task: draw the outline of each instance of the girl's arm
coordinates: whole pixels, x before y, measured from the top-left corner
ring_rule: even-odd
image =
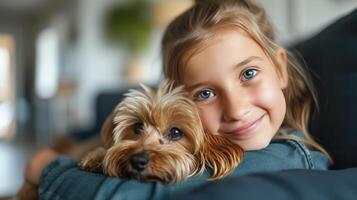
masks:
[[[189,190],[180,194],[173,199],[180,200],[193,199],[197,200],[216,199],[222,200],[239,199],[259,200],[264,199],[279,199],[290,200],[303,199],[326,200],[342,199],[347,200],[352,200],[357,198],[357,167],[341,170],[303,170],[299,169],[293,170],[288,170],[280,172],[260,173],[253,174],[241,177],[232,177],[219,181],[205,184],[201,187],[194,190]]]
[[[207,174],[189,180],[181,184],[169,185],[164,185],[152,183],[143,183],[132,180],[123,180],[98,174],[91,173],[80,170],[74,160],[64,157],[60,157],[49,164],[44,170],[42,174],[39,189],[40,198],[45,200],[48,199],[123,199],[167,199],[176,195],[175,194],[184,192],[191,189],[198,188],[206,183]],[[257,172],[270,172],[291,169],[311,169],[304,151],[297,145],[293,145],[287,141],[275,141],[266,148],[261,150],[246,152],[245,156],[242,162],[233,173],[230,177],[234,177]],[[310,150],[310,153],[317,153],[323,158],[323,155]],[[45,156],[49,160],[54,158],[51,156]],[[327,168],[327,163],[321,168]]]

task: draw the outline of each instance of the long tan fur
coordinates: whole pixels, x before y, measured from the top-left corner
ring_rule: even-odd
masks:
[[[230,174],[241,161],[244,153],[243,149],[238,146],[229,140],[223,137],[218,135],[206,134],[205,137],[206,137],[205,142],[201,151],[200,150],[201,157],[204,161],[205,165],[210,167],[212,170],[212,174],[210,179],[219,179]]]

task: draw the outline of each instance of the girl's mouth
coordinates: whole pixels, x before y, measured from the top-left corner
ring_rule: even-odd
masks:
[[[223,133],[225,134],[225,135],[237,138],[242,138],[246,136],[248,134],[252,132],[257,129],[258,126],[264,117],[265,115],[264,113],[262,116],[252,122],[247,123],[242,126],[239,127],[233,131]]]

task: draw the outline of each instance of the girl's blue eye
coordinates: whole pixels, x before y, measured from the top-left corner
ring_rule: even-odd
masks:
[[[206,89],[203,90],[198,93],[196,98],[199,100],[205,100],[211,97],[215,96],[215,95],[212,90]]]
[[[249,80],[253,78],[257,73],[257,70],[253,69],[246,69],[248,70],[244,71],[242,75],[244,80]]]

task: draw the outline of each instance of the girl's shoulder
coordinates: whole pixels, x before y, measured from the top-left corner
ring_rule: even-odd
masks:
[[[286,131],[277,133],[277,137],[282,136],[282,138],[288,138],[286,139],[277,139],[272,141],[271,145],[286,146],[286,149],[287,147],[289,153],[296,156],[297,157],[301,157],[304,161],[306,165],[306,169],[328,169],[330,165],[330,162],[327,156],[321,152],[317,150],[312,148],[309,146],[304,142],[305,136],[301,131],[293,130],[289,130],[291,131]]]
[[[324,170],[328,169],[330,164],[328,158],[322,153],[309,147],[303,142],[304,136],[303,132],[295,131],[288,131],[290,132],[280,133],[276,136],[291,136],[289,137],[283,137],[286,139],[274,139],[266,148],[257,150],[246,151],[244,157],[242,161],[237,168],[233,173],[235,175],[242,175],[251,173],[256,172],[267,172],[284,170],[291,169],[317,169]]]

